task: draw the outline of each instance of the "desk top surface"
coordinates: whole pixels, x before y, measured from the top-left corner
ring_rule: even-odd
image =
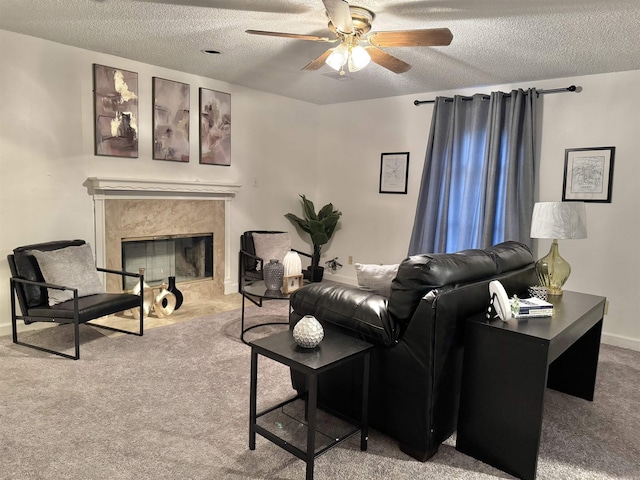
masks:
[[[578,324],[593,325],[603,318],[604,313],[605,297],[569,291],[564,291],[563,295],[558,297],[550,296],[547,300],[554,305],[554,315],[549,317],[539,317],[527,319],[510,319],[505,322],[498,319],[488,322],[482,317],[475,317],[474,321],[485,324],[494,328],[546,340],[551,342],[562,336]]]

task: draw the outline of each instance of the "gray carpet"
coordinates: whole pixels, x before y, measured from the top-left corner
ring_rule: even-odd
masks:
[[[248,450],[249,348],[238,340],[239,316],[238,310],[183,323],[148,330],[143,337],[126,336],[108,337],[89,327],[82,327],[81,361],[72,361],[11,344],[10,337],[0,337],[0,478],[9,480],[40,479],[116,480],[121,479],[258,479],[291,480],[304,478],[305,464],[258,435],[256,451]],[[589,402],[547,390],[537,479],[640,479],[640,352],[602,345],[595,402]],[[357,436],[317,459],[315,479],[503,479],[512,477],[456,451],[454,438],[450,438],[430,461],[421,464],[399,451],[396,442],[375,431],[371,431],[368,452],[360,452]],[[259,410],[292,395],[287,369],[261,356],[259,372]],[[286,302],[269,302],[262,308],[252,307],[247,310],[249,321],[286,319]],[[58,327],[28,334],[32,340],[55,346],[65,341],[71,350],[70,328]]]

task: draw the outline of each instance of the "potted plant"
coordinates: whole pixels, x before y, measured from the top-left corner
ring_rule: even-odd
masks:
[[[294,224],[310,235],[313,246],[313,252],[311,264],[309,268],[309,279],[313,282],[318,282],[322,280],[324,268],[320,266],[320,259],[322,246],[329,242],[334,232],[339,219],[342,213],[334,209],[331,203],[326,205],[316,214],[315,207],[312,201],[308,200],[305,195],[300,194],[303,209],[304,219],[288,212],[285,216]]]

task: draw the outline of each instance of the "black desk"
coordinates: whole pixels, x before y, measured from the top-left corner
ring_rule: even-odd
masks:
[[[241,339],[245,344],[249,344],[244,338],[245,333],[252,329],[268,325],[288,325],[289,321],[275,322],[269,322],[253,325],[245,329],[245,299],[249,300],[257,306],[262,307],[262,302],[265,300],[289,300],[290,294],[284,293],[280,290],[267,290],[266,286],[264,281],[256,281],[249,284],[243,284],[241,287],[242,300],[241,323]]]
[[[549,297],[554,306],[554,316],[524,320],[494,321],[488,322],[483,318],[473,319],[466,325],[464,359],[456,448],[460,451],[513,475],[526,480],[535,480],[542,421],[545,386],[588,400],[593,400],[605,301],[604,297],[565,291],[562,297]]]
[[[368,391],[370,351],[374,346],[359,339],[326,329],[323,341],[315,349],[305,349],[297,346],[290,331],[281,332],[249,342],[251,349],[250,418],[249,449],[255,450],[256,432],[306,462],[306,480],[313,480],[314,459],[358,432],[361,433],[361,450],[366,450],[368,437]],[[356,425],[317,410],[317,379],[319,374],[361,357],[364,365],[362,410],[360,424]],[[272,359],[303,373],[307,376],[307,392],[272,407],[257,414],[257,371],[259,354]]]

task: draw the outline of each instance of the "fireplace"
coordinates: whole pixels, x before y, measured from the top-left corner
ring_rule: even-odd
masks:
[[[191,235],[187,234],[146,237],[122,238],[121,243],[122,270],[130,272],[136,272],[144,268],[145,282],[150,286],[157,286],[168,282],[169,275],[175,277],[177,283],[193,281],[213,280],[214,264],[213,253],[214,233]],[[128,291],[134,287],[137,279],[130,277],[123,277],[123,288]]]
[[[95,252],[98,265],[115,270],[121,270],[123,266],[123,242],[154,239],[172,240],[196,236],[209,236],[211,247],[196,247],[206,249],[211,255],[211,276],[204,274],[205,278],[195,278],[185,274],[182,280],[177,272],[171,272],[171,259],[168,266],[158,267],[163,272],[154,272],[152,276],[162,283],[161,274],[165,282],[170,273],[175,273],[186,301],[208,299],[214,295],[237,292],[237,280],[231,272],[231,253],[237,250],[231,243],[230,227],[231,223],[231,202],[240,185],[218,184],[198,182],[113,179],[91,177],[85,184],[94,200],[95,224]],[[121,291],[123,287],[120,277],[108,275],[104,278],[107,291]],[[137,273],[138,267],[132,266],[126,269]],[[157,249],[169,248],[170,241]],[[145,272],[145,278],[151,278],[151,272]]]

